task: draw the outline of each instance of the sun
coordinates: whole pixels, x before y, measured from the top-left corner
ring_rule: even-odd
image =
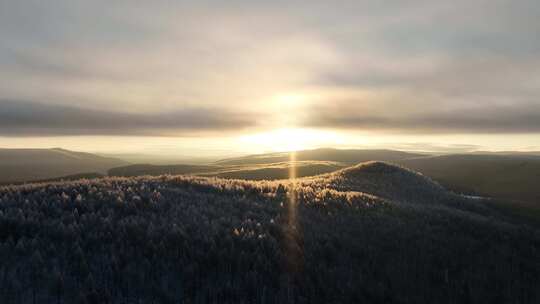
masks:
[[[239,140],[244,144],[249,145],[253,148],[255,147],[261,151],[288,152],[294,151],[339,145],[342,141],[336,133],[329,131],[325,131],[301,128],[282,128],[265,132],[243,136]]]

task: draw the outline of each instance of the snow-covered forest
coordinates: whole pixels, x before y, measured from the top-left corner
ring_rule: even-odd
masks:
[[[0,187],[0,303],[420,303],[538,303],[540,298],[540,237],[538,230],[503,218],[481,201],[463,198],[449,192],[419,174],[383,163],[372,163],[322,176],[291,181],[246,181],[184,176],[113,178]]]

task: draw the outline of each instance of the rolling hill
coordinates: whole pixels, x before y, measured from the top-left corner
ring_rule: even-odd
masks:
[[[103,157],[89,153],[77,152],[56,148],[54,149],[0,149],[0,183],[24,182],[54,178],[70,175],[92,172],[99,173],[106,173],[107,170],[113,167],[122,166],[128,163],[118,159]]]
[[[540,218],[540,189],[536,185],[540,177],[540,156],[535,152],[526,153],[498,152],[479,152],[468,154],[434,155],[405,154],[383,150],[380,156],[373,150],[348,150],[323,149],[311,151],[297,151],[303,161],[299,170],[301,176],[310,176],[340,169],[350,165],[347,161],[352,160],[357,153],[357,159],[374,160],[380,159],[389,161],[420,172],[451,190],[460,193],[491,198],[491,204],[498,206],[506,212],[517,214],[536,223]],[[294,165],[290,164],[280,169],[268,169],[264,168],[254,169],[247,168],[221,174],[217,176],[226,177],[252,179],[276,179],[288,177],[289,167]],[[273,159],[273,154],[268,155],[252,156],[235,159],[234,163],[250,163],[253,167],[258,158],[262,160],[260,166]],[[319,167],[313,163],[330,160],[335,161],[332,167],[327,166],[322,170],[310,170]],[[287,158],[287,153],[278,157]],[[227,163],[227,160],[219,163]]]
[[[420,172],[436,180],[446,187],[457,192],[492,198],[491,203],[510,213],[518,214],[524,218],[540,222],[540,189],[537,185],[540,178],[540,159],[537,155],[521,153],[515,154],[500,153],[500,154],[488,153],[490,154],[449,155],[416,158],[397,161],[402,165]]]
[[[442,183],[448,187],[460,192],[475,193],[480,195],[540,203],[540,190],[536,186],[540,178],[540,157],[535,156],[509,155],[472,154],[470,155],[447,155],[417,158],[397,161],[399,163],[414,170],[419,171]]]
[[[346,166],[345,164],[337,162],[327,161],[296,161],[294,162],[289,162],[269,163],[254,165],[224,166],[218,171],[212,173],[204,174],[207,176],[215,176],[223,178],[243,179],[254,180],[265,180],[288,179],[291,169],[294,169],[296,177],[301,177],[312,176],[336,171]]]
[[[191,176],[126,177],[107,177],[99,179],[42,183],[0,187],[0,253],[3,261],[0,265],[0,296],[6,303],[59,302],[122,303],[126,302],[189,303],[436,303],[537,303],[540,298],[540,269],[538,265],[540,234],[536,228],[508,221],[482,201],[455,195],[425,176],[401,167],[382,162],[369,162],[327,174],[293,180],[253,181]]]
[[[290,162],[290,152],[261,154],[221,160],[207,165],[158,165],[142,164],[123,166],[109,170],[109,176],[133,176],[171,174],[189,174],[230,178],[257,180],[264,180],[285,179],[289,177],[289,168],[294,167],[298,177],[311,176],[331,172],[362,162],[377,160],[382,161],[395,161],[422,156],[422,154],[418,154],[388,150],[358,150],[316,149],[295,152],[295,162]]]
[[[493,203],[512,211],[534,219],[540,219],[540,188],[535,186],[540,177],[540,157],[535,153],[520,153],[502,152],[498,153],[482,152],[467,154],[439,155],[429,155],[387,150],[357,150],[318,149],[295,152],[295,162],[290,162],[290,153],[275,153],[256,155],[218,161],[207,166],[130,166],[111,170],[109,174],[128,176],[170,174],[191,174],[226,178],[258,180],[288,179],[291,167],[295,168],[297,177],[312,176],[336,171],[361,162],[378,160],[395,163],[419,172],[448,188],[456,192],[470,195],[490,197]]]
[[[199,174],[204,173],[213,172],[219,169],[219,167],[207,165],[161,165],[139,164],[125,166],[112,168],[108,170],[108,176],[121,176],[126,177],[148,175],[155,176],[168,174],[172,175],[187,174]]]
[[[337,162],[349,165],[353,165],[359,163],[369,161],[385,161],[394,162],[398,160],[423,156],[423,154],[410,153],[406,152],[390,150],[382,150],[334,149],[325,148],[310,150],[298,151],[294,153],[296,161],[326,161]],[[290,152],[282,152],[280,153],[275,153],[251,155],[243,157],[220,160],[216,164],[224,166],[239,165],[247,165],[266,164],[284,162],[290,161]]]
[[[387,163],[375,161],[371,161],[338,171],[326,178],[331,187],[341,191],[358,191],[373,194],[383,198],[394,200],[417,202],[429,202],[438,201],[441,197],[449,194],[446,190],[438,184],[430,179],[416,172],[394,165]]]

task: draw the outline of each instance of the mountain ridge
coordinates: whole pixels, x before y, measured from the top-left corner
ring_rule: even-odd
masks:
[[[91,153],[83,152],[77,152],[59,148],[45,149],[12,149],[0,148],[0,183],[17,182],[27,182],[37,180],[47,179],[90,172],[105,173],[108,169],[118,166],[129,164],[123,160],[99,156]]]

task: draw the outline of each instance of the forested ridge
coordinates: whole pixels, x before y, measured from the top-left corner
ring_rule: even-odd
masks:
[[[329,174],[292,181],[249,181],[187,176],[133,177],[129,178],[109,177],[99,179],[44,183],[0,187],[0,303],[538,303],[540,299],[540,233],[534,228],[507,221],[480,201],[467,199],[451,193],[422,175],[387,163],[373,162]]]

